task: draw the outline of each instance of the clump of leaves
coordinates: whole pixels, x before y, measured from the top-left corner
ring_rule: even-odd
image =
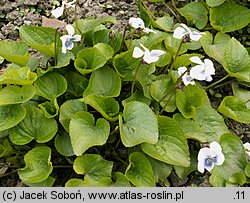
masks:
[[[250,82],[250,64],[249,49],[242,39],[242,34],[237,38],[237,31],[247,32],[247,26],[250,22],[250,13],[248,8],[242,4],[225,1],[201,1],[189,3],[173,12],[174,18],[168,14],[160,18],[156,19],[141,0],[136,0],[142,18],[131,18],[123,33],[107,28],[104,24],[117,24],[116,18],[110,16],[99,18],[78,19],[71,25],[66,26],[67,32],[60,33],[59,28],[36,26],[21,26],[19,30],[21,42],[0,41],[0,56],[10,62],[7,69],[0,74],[0,157],[7,161],[24,159],[22,163],[11,162],[12,167],[18,167],[18,174],[23,183],[29,186],[53,186],[55,181],[52,172],[64,167],[72,169],[72,175],[61,184],[67,186],[164,186],[172,170],[182,179],[198,169],[202,174],[205,168],[211,172],[210,181],[212,186],[243,185],[250,182],[249,150],[238,136],[230,132],[224,122],[225,117],[244,123],[250,123],[250,94],[248,90]],[[207,90],[223,85],[223,81],[232,82],[232,95],[225,95],[217,110],[212,108]],[[67,18],[68,9],[76,8],[75,2],[65,2],[51,13],[57,17]],[[44,55],[43,64],[29,53],[29,46]],[[228,75],[219,75],[217,64],[222,67]],[[66,160],[61,165],[55,162],[56,158]],[[176,20],[181,21],[181,15],[183,22],[175,24]],[[217,155],[221,157],[220,161],[216,160]],[[165,2],[151,0],[150,2]]]

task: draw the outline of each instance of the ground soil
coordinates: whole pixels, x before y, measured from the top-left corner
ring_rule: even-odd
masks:
[[[18,27],[22,25],[41,25],[42,21],[42,16],[53,18],[51,15],[51,10],[57,7],[59,2],[52,0],[0,0],[0,40],[19,40],[18,31]],[[118,25],[114,25],[114,29],[121,30],[123,26],[127,24],[130,17],[135,17],[140,16],[134,0],[79,0],[77,12],[78,18],[84,18],[92,16],[99,17],[110,15],[116,17],[118,21]],[[184,180],[180,180],[173,172],[168,179],[172,186],[194,186],[203,187],[210,186],[208,179],[209,177],[209,173],[201,174],[194,172],[189,177]],[[235,133],[245,141],[250,142],[250,125],[247,125],[239,123],[230,119],[226,119],[225,121],[231,131]],[[15,172],[14,174],[0,179],[0,186],[25,186],[19,182],[17,174]],[[150,9],[162,10],[163,8],[161,4],[152,4],[148,4]],[[212,104],[215,108],[220,103],[221,99],[211,96]],[[185,0],[183,1],[179,1],[179,3],[185,3]],[[62,171],[63,174],[66,171]],[[1,158],[0,163],[1,165]]]

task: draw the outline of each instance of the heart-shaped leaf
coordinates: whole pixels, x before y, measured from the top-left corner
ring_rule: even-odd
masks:
[[[242,28],[246,26],[250,23],[250,10],[246,7],[242,6],[238,4],[226,2],[218,6],[214,7],[210,9],[210,21],[213,28],[223,33],[230,32],[241,29]]]
[[[95,47],[87,48],[83,49],[77,53],[77,57],[75,61],[75,66],[78,71],[82,74],[86,74],[94,71],[104,66],[111,57],[113,56],[114,52],[112,48],[108,45],[104,43],[99,43],[94,46]]]
[[[73,179],[68,180],[65,185],[65,187],[88,187],[88,186],[84,180],[75,178],[71,178]]]
[[[85,33],[89,32],[94,29],[98,26],[105,23],[109,23],[116,24],[116,22],[117,22],[115,17],[111,16],[104,16],[104,17],[93,19],[85,19],[77,20],[77,22],[76,24],[78,29],[79,29],[82,34],[87,34]]]
[[[0,158],[9,156],[16,153],[12,146],[11,145],[8,139],[4,139],[3,143],[1,140],[2,144],[0,144]]]
[[[205,32],[205,33],[200,40],[202,47],[207,55],[213,58],[218,61],[222,66],[224,62],[224,57],[225,49],[230,39],[231,39],[229,35],[218,32],[216,35],[213,40],[213,35],[209,32]]]
[[[196,113],[196,109],[201,107],[206,101],[206,92],[197,86],[193,85],[187,85],[189,86],[185,86],[183,90],[177,90],[176,95],[176,104],[179,110],[185,118],[192,118],[194,117]]]
[[[206,7],[203,2],[192,2],[190,3],[189,3],[183,7],[179,9],[178,10],[179,13],[186,18],[187,21],[192,24],[196,24],[195,25],[198,29],[202,29],[206,26],[208,19],[208,15],[207,17],[208,11]]]
[[[155,115],[151,109],[144,103],[136,101],[134,101],[127,103],[124,107],[123,116],[119,116],[119,125],[122,143],[127,147],[131,147],[142,143],[145,142],[149,143],[154,144],[158,141],[158,126],[157,119]]]
[[[57,44],[61,43],[60,42],[59,34],[58,34],[56,29],[51,28],[47,27],[35,26],[21,26],[19,29],[20,36],[23,41],[29,46],[46,55],[53,57],[55,56],[55,39],[57,39]]]
[[[23,103],[29,100],[35,95],[36,91],[35,87],[31,85],[26,85],[21,87],[19,86],[8,86],[1,90],[0,93],[0,106],[3,105],[14,104]]]
[[[26,110],[23,106],[16,104],[12,105],[2,106],[0,106],[0,131],[3,131],[11,128],[15,126],[19,123],[25,118],[26,114]]]
[[[34,139],[35,140],[39,143],[43,143],[47,142],[53,138],[56,133],[58,129],[57,127],[57,123],[55,119],[50,119],[45,117],[41,110],[40,110],[36,107],[31,105],[27,105],[25,106],[26,110],[26,116],[23,121],[13,128],[9,130],[9,132],[10,140],[15,144],[19,145],[23,145],[28,143]]]
[[[67,86],[67,82],[65,78],[61,75],[59,73],[53,72],[49,72],[44,75],[38,78],[35,82],[35,84],[34,84],[37,90],[37,95],[41,96],[49,100],[52,100],[58,97],[64,93],[66,92]]]
[[[7,60],[22,67],[27,65],[26,64],[28,63],[30,56],[30,55],[28,52],[28,47],[25,43],[21,42],[13,42],[0,40],[0,56],[1,56]]]
[[[99,69],[93,72],[91,75],[88,87],[87,88],[84,93],[84,94],[89,95],[101,96],[106,97],[115,97],[119,96],[121,88],[121,80],[119,75],[111,68],[107,66],[104,67]]]
[[[226,96],[223,100],[218,108],[218,111],[225,116],[235,120],[239,122],[246,123],[250,123],[250,109],[248,108],[247,107],[245,103],[235,96]]]
[[[47,101],[38,105],[38,106],[42,111],[44,114],[46,118],[53,118],[58,115],[59,109],[58,102],[57,104],[57,100],[56,98],[50,101]]]
[[[168,76],[162,75],[153,82],[152,83],[150,89],[151,96],[158,102],[160,102],[161,107],[163,107],[165,111],[170,112],[171,112],[175,111],[176,107],[176,91],[174,87],[172,91],[168,91],[174,86],[174,84],[171,78],[168,78]]]
[[[84,155],[77,157],[74,162],[73,166],[74,170],[77,174],[81,174],[85,175],[85,180],[87,176],[96,181],[98,181],[103,178],[107,177],[111,177],[111,174],[113,166],[113,162],[103,159],[100,155],[94,154],[84,154]]]
[[[241,80],[243,80],[247,82],[250,82],[250,57],[248,52],[246,48],[238,41],[234,38],[231,38],[227,45],[225,49],[224,62],[223,66],[230,76],[235,77]]]
[[[100,97],[92,95],[88,95],[90,96],[85,96],[80,100],[87,104],[93,107],[94,108],[106,119],[113,122],[117,120],[118,118],[119,109],[120,107],[118,102],[113,98]]]
[[[55,140],[55,142],[54,142],[56,150],[61,154],[65,156],[73,156],[74,154],[69,135],[65,132],[61,133],[63,134],[57,134]]]
[[[30,71],[30,68],[26,67],[22,67],[24,68],[9,68],[1,75],[0,76],[0,84],[10,84],[25,85],[29,85],[33,84],[33,83],[37,78],[37,77],[36,73]]]
[[[244,173],[245,168],[247,164],[245,150],[240,138],[234,134],[230,133],[221,136],[220,143],[220,144],[222,148],[222,153],[224,154],[225,158],[223,165],[219,166],[215,166],[211,172],[212,174],[221,176],[223,178],[227,181],[235,174],[238,173]],[[240,184],[241,180],[240,182],[236,183]]]
[[[163,162],[173,165],[187,167],[190,165],[189,150],[187,143],[187,141],[183,131],[177,122],[170,118],[162,116],[158,116],[159,134],[159,139],[157,143],[155,144],[142,143],[142,149],[145,153],[154,158]]]
[[[78,156],[83,154],[87,149],[93,146],[105,144],[108,138],[110,130],[110,126],[108,122],[105,119],[101,118],[97,120],[96,125],[93,115],[87,112],[77,112],[72,118],[70,122],[69,129],[69,133],[74,153]]]
[[[24,184],[28,185],[30,187],[52,187],[56,179],[50,176],[47,178],[47,179],[41,182],[34,183],[30,183],[24,182]]]
[[[139,152],[135,152],[129,155],[129,164],[126,170],[125,175],[129,181],[133,184],[138,187],[154,187],[155,185],[155,180],[153,170],[149,161],[146,157],[146,156]]]
[[[22,181],[28,183],[36,183],[41,182],[47,179],[51,173],[53,169],[51,161],[51,150],[49,147],[45,146],[40,146],[34,148],[27,153],[24,157],[24,159],[26,166],[18,171],[19,176]]]
[[[71,119],[75,113],[83,111],[87,111],[87,107],[85,103],[81,102],[77,99],[73,99],[75,100],[68,100],[61,105],[60,110],[59,120],[62,125],[67,132],[69,131],[69,124]]]

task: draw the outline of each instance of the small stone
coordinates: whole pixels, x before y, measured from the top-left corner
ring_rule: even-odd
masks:
[[[27,25],[31,25],[32,22],[28,20],[24,20],[24,24]]]

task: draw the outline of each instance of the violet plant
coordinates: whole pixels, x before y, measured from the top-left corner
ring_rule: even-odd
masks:
[[[250,94],[248,89],[250,82],[250,66],[249,45],[243,36],[236,37],[239,30],[249,36],[250,11],[244,4],[225,1],[198,1],[189,3],[177,9],[171,10],[172,16],[166,13],[163,17],[156,18],[141,0],[136,1],[141,18],[131,17],[122,34],[104,25],[118,23],[114,17],[110,16],[99,18],[77,19],[69,24],[68,9],[77,9],[77,1],[63,1],[61,6],[52,11],[52,15],[57,18],[66,19],[67,24],[62,33],[53,28],[38,26],[20,26],[19,31],[21,41],[0,41],[0,56],[10,63],[0,76],[0,158],[5,159],[5,167],[18,169],[18,177],[26,186],[55,186],[55,174],[58,168],[64,168],[70,172],[62,186],[92,187],[97,186],[136,186],[140,187],[169,186],[168,178],[173,171],[182,180],[197,170],[200,175],[209,174],[211,186],[240,186],[250,183],[249,143],[230,131],[224,120],[229,118],[244,124],[250,124]],[[210,99],[216,97],[212,93],[225,86],[231,86],[232,95],[223,95],[217,108],[212,107]],[[42,61],[29,53],[29,47],[44,55]],[[164,0],[158,1],[169,8]],[[56,159],[64,160],[59,165]]]

